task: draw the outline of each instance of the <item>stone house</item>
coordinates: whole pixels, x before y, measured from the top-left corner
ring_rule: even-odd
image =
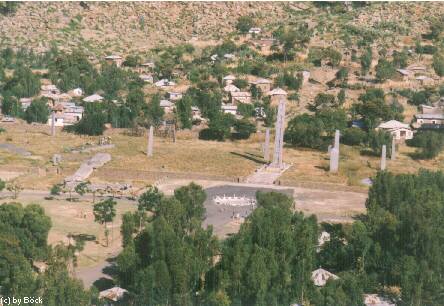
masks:
[[[232,91],[234,92],[230,92],[230,99],[232,104],[242,103],[247,104],[251,104],[251,94],[250,92],[236,91]]]
[[[142,80],[146,83],[151,83],[151,85],[154,81],[154,79],[152,75],[150,74],[141,74],[140,73],[139,78]]]
[[[229,93],[232,92],[240,92],[240,89],[234,85],[232,84],[230,84],[224,87],[224,91]]]
[[[260,89],[263,94],[268,93],[271,89],[272,81],[267,79],[261,78],[260,78],[250,83],[256,86],[256,88]]]
[[[163,108],[165,113],[172,113],[174,110],[174,103],[168,100],[161,100],[160,103],[160,107]]]
[[[332,273],[328,271],[321,268],[318,269],[312,272],[312,274],[311,278],[315,286],[324,287],[327,282],[329,279],[335,280],[339,279],[339,277]]]
[[[412,124],[414,128],[433,129],[439,129],[444,127],[444,114],[442,113],[425,113],[423,114],[415,114],[414,117],[414,123]]]
[[[104,98],[101,96],[97,94],[94,94],[84,98],[83,101],[88,103],[101,102]]]
[[[104,58],[105,60],[108,64],[112,64],[114,63],[117,67],[121,67],[121,66],[123,62],[123,58],[121,56],[117,55],[109,55]]]
[[[413,137],[413,132],[408,124],[403,123],[395,120],[391,120],[380,124],[376,129],[377,130],[383,130],[389,132],[395,140],[399,141],[403,141],[414,138]]]
[[[232,84],[235,79],[236,81],[236,77],[233,75],[228,75],[223,78],[223,83],[226,85]]]
[[[229,105],[222,105],[221,107],[222,111],[226,114],[230,114],[235,115],[237,114],[237,105],[233,105],[227,104]]]

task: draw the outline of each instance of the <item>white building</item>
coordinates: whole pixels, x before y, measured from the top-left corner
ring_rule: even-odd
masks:
[[[97,94],[93,94],[93,95],[87,97],[83,99],[83,101],[88,103],[101,102],[104,98],[101,96]]]
[[[182,93],[178,92],[168,92],[169,98],[170,100],[175,101],[182,99]]]
[[[376,294],[365,294],[364,297],[364,302],[365,306],[396,306],[396,305],[381,297]]]
[[[232,84],[235,79],[236,81],[236,77],[235,76],[230,74],[230,75],[225,76],[223,79],[223,83],[226,85]]]
[[[176,84],[175,82],[171,81],[170,81],[167,79],[163,79],[161,80],[160,80],[154,83],[157,87],[162,87],[162,88],[171,86],[175,86]]]
[[[237,105],[222,105],[221,108],[224,113],[229,114],[236,115],[237,113]]]
[[[105,57],[105,61],[111,64],[113,63],[116,64],[117,67],[119,67],[121,66],[123,62],[123,58],[121,56],[117,55],[110,55]]]
[[[230,84],[226,86],[225,85],[224,90],[226,92],[240,92],[240,89],[234,85],[232,84]]]
[[[339,279],[339,277],[332,273],[328,272],[328,271],[321,268],[318,269],[312,272],[312,276],[311,278],[314,284],[314,285],[322,287],[323,285],[324,287],[328,280],[333,279],[331,280],[335,280]]]
[[[169,113],[173,112],[174,108],[174,103],[170,102],[172,101],[166,100],[161,100],[160,103],[160,107],[164,109],[165,113]]]
[[[99,299],[104,300],[105,300],[105,306],[114,305],[114,303],[122,300],[128,292],[127,290],[116,286],[116,287],[111,288],[100,292],[99,295]]]
[[[391,120],[380,124],[376,129],[377,130],[384,130],[390,133],[395,140],[405,140],[412,139],[413,137],[413,132],[409,126],[410,125],[395,120]]]
[[[150,74],[142,74],[138,76],[140,77],[139,78],[145,82],[147,83],[151,83],[151,85],[154,81],[154,79],[152,75]]]
[[[252,27],[254,28],[250,28],[249,31],[250,34],[260,34],[261,32],[261,28],[257,27]]]

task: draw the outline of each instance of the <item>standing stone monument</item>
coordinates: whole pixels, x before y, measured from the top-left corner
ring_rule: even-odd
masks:
[[[265,137],[264,154],[264,159],[265,161],[269,161],[270,159],[270,152],[269,148],[270,144],[270,130],[268,127],[266,130]]]
[[[278,108],[276,123],[276,130],[275,139],[274,154],[273,158],[272,167],[282,169],[284,169],[283,158],[283,146],[285,114],[285,106],[286,100],[282,97],[281,97]]]
[[[56,112],[52,111],[51,116],[51,136],[55,136],[55,113]]]
[[[329,166],[330,172],[335,173],[338,171],[339,167],[339,154],[340,138],[340,134],[339,130],[336,130],[335,134],[334,143],[333,147],[330,150],[330,164]]]
[[[396,158],[396,142],[394,138],[392,138],[391,153],[391,160],[395,160]]]
[[[153,156],[153,144],[154,138],[153,140],[154,134],[154,130],[153,126],[150,126],[148,137],[147,154],[148,158],[149,157]]]
[[[381,171],[384,171],[386,168],[386,145],[383,145],[382,147],[381,160],[380,167]]]

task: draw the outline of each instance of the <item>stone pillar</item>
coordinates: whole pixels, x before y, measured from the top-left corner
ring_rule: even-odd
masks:
[[[51,116],[51,136],[55,136],[55,113],[56,112],[52,111]]]
[[[284,169],[283,158],[283,144],[284,132],[285,110],[285,102],[286,104],[285,98],[281,97],[279,103],[277,116],[276,123],[275,144],[274,148],[273,165],[275,168]]]
[[[338,172],[339,164],[339,151],[337,148],[333,147],[330,151],[330,172],[334,173]]]
[[[382,146],[381,161],[380,166],[380,170],[383,171],[386,169],[386,145],[384,145]]]
[[[391,160],[395,160],[396,158],[396,143],[395,138],[392,138],[391,153]]]
[[[153,156],[153,144],[154,138],[153,140],[154,134],[154,130],[153,126],[150,126],[148,137],[147,154],[148,158],[149,157]]]
[[[340,132],[341,131],[337,130],[335,132],[334,144],[334,148],[336,148],[339,152],[340,138]]]
[[[270,159],[270,152],[269,148],[270,142],[270,129],[268,128],[266,128],[265,138],[264,151],[264,160],[268,162]]]

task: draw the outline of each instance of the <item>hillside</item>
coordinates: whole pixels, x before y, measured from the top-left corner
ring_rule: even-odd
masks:
[[[444,14],[444,7],[438,3],[379,3],[357,9],[349,9],[348,13],[337,16],[328,10],[307,2],[302,3],[242,2],[197,2],[193,3],[175,2],[129,2],[121,3],[89,2],[85,4],[81,2],[26,2],[21,4],[15,14],[8,16],[0,16],[0,39],[2,46],[23,47],[31,47],[36,51],[42,51],[55,44],[64,49],[83,48],[96,55],[111,52],[125,53],[138,52],[143,53],[156,46],[190,41],[194,35],[193,43],[204,45],[225,38],[227,34],[232,33],[238,17],[245,15],[253,15],[263,29],[270,30],[279,24],[304,21],[315,27],[319,35],[317,42],[324,44],[340,37],[343,26],[359,27],[359,31],[382,30],[387,34],[395,32],[400,35],[397,39],[402,39],[406,36],[415,37],[422,31],[428,30],[428,19]]]

